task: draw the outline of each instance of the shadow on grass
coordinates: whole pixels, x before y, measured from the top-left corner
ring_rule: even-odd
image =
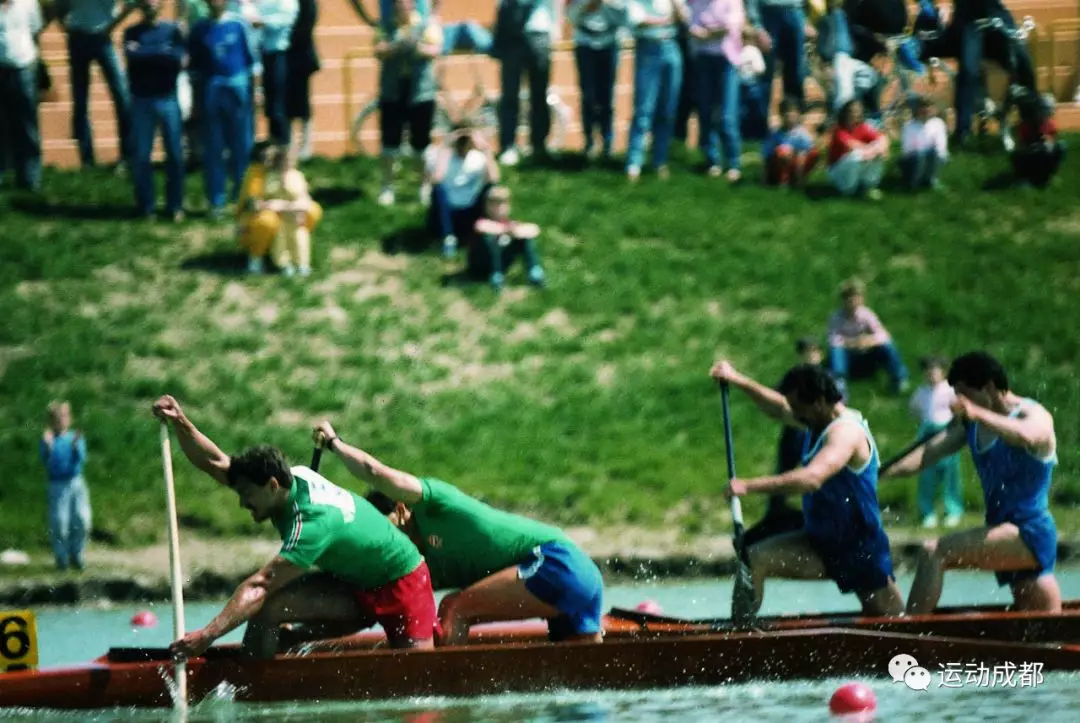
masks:
[[[219,274],[228,276],[241,275],[245,273],[247,268],[247,255],[240,251],[227,250],[229,251],[217,251],[190,258],[181,263],[180,268],[186,271],[199,271]]]
[[[133,206],[128,203],[122,206],[90,203],[71,203],[51,200],[40,196],[23,196],[13,198],[10,203],[14,209],[24,213],[50,219],[118,221],[136,219],[138,216]]]
[[[984,182],[982,186],[982,190],[991,192],[998,191],[1014,190],[1020,188],[1015,175],[1012,171],[1004,171],[991,177]]]
[[[425,225],[407,227],[396,230],[382,239],[381,244],[383,253],[390,255],[405,253],[417,255],[428,252],[434,247],[435,237]]]
[[[345,205],[353,202],[362,199],[364,195],[360,189],[344,187],[328,187],[315,189],[311,195],[313,199],[325,208],[331,208]]]

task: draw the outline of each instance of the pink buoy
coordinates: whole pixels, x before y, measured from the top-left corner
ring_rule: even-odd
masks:
[[[150,611],[141,611],[133,615],[130,621],[133,627],[147,628],[156,626],[158,621],[156,615]]]
[[[660,615],[663,613],[661,606],[655,600],[646,600],[639,603],[635,608],[636,611],[647,614]]]
[[[876,707],[876,698],[869,686],[855,681],[841,686],[835,691],[830,700],[829,705],[830,711],[836,715],[848,715],[873,712]]]

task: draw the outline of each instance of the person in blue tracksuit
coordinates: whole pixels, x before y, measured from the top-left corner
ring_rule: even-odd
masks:
[[[1059,612],[1062,607],[1060,590],[1053,572],[1057,551],[1057,532],[1049,507],[1049,491],[1058,457],[1053,415],[1037,402],[1013,393],[1003,364],[986,352],[974,351],[955,358],[949,370],[948,381],[958,395],[952,406],[955,422],[920,449],[910,454],[890,470],[887,477],[911,476],[968,447],[983,489],[986,512],[985,526],[929,541],[924,545],[906,610],[911,614],[933,612],[941,595],[946,570],[954,569],[976,569],[994,572],[1000,586],[1010,586],[1017,610]]]
[[[207,197],[213,216],[220,217],[227,199],[225,184],[226,171],[225,152],[229,155],[228,174],[233,182],[229,198],[235,202],[239,194],[253,143],[252,126],[251,75],[254,59],[248,40],[249,27],[245,21],[235,15],[225,16],[226,0],[211,0],[211,16],[198,22],[192,27],[188,45],[192,69],[200,75],[203,83],[204,172]]]
[[[820,364],[801,364],[789,370],[776,391],[738,373],[728,361],[719,361],[711,370],[712,379],[742,389],[765,414],[786,424],[807,429],[800,466],[786,473],[756,478],[731,480],[725,495],[803,493],[803,529],[770,537],[746,550],[756,593],[752,611],[733,609],[733,619],[745,620],[760,608],[765,578],[826,579],[834,581],[842,593],[856,593],[865,615],[894,616],[903,612],[903,599],[895,581],[889,541],[884,531],[877,496],[877,483],[880,461],[876,444],[865,418],[857,411],[847,408],[834,378]]]
[[[123,38],[130,92],[134,139],[131,165],[138,213],[151,218],[157,212],[151,159],[157,126],[161,127],[166,159],[166,200],[168,214],[176,221],[181,220],[184,188],[184,164],[182,144],[182,118],[177,92],[177,80],[186,56],[186,43],[178,24],[160,19],[162,0],[140,0],[144,21],[126,28]]]

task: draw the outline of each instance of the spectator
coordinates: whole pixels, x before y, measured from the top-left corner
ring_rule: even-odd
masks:
[[[829,149],[829,164],[828,175],[834,186],[842,195],[848,196],[864,193],[870,200],[879,200],[882,196],[879,186],[884,172],[884,165],[888,152],[888,138],[864,121],[861,102],[851,99],[840,109],[837,126],[834,130]]]
[[[130,99],[126,82],[112,40],[113,30],[136,10],[135,4],[130,4],[117,14],[117,0],[65,0],[60,6],[58,16],[67,33],[71,87],[73,103],[72,112],[73,134],[77,141],[82,165],[89,168],[96,165],[91,123],[89,115],[90,67],[92,62],[98,63],[113,101],[120,141],[120,166],[132,156],[133,141],[130,120]]]
[[[156,200],[151,159],[157,127],[161,127],[166,159],[166,203],[168,213],[176,223],[183,219],[184,172],[181,111],[177,93],[177,79],[183,65],[186,52],[185,39],[176,23],[160,20],[161,0],[139,0],[144,20],[126,29],[123,38],[130,87],[134,150],[131,161],[137,211],[144,217],[153,218],[156,213]]]
[[[632,183],[639,179],[644,158],[646,136],[652,133],[652,151],[658,176],[663,180],[669,177],[667,162],[680,93],[683,60],[676,39],[678,23],[688,23],[689,13],[684,0],[630,0],[629,18],[635,37],[634,105],[627,155],[627,176]]]
[[[455,256],[459,241],[470,242],[477,221],[482,215],[485,195],[492,185],[499,182],[500,175],[499,168],[489,144],[481,132],[470,124],[460,124],[443,139],[432,160],[431,178],[433,202],[429,214],[429,225],[437,230],[443,242],[443,255],[449,258]]]
[[[938,115],[936,105],[923,95],[914,100],[914,117],[906,122],[902,131],[900,166],[905,186],[910,190],[914,191],[925,188],[940,190],[941,186],[938,177],[939,170],[948,158],[948,132],[945,122]]]
[[[596,132],[600,134],[602,158],[610,157],[614,136],[613,121],[615,88],[619,55],[619,30],[626,23],[625,0],[572,0],[567,13],[574,30],[574,50],[581,93],[581,119],[585,139],[584,152],[588,157],[593,155]]]
[[[363,20],[370,25],[388,34],[392,33],[396,27],[394,19],[394,8],[396,0],[379,0],[379,18],[371,18],[361,0],[349,0],[354,9]],[[415,0],[414,9],[421,19],[425,20],[432,15],[437,15],[440,0]]]
[[[768,185],[802,187],[818,161],[820,154],[809,131],[805,128],[797,101],[793,98],[784,98],[780,104],[781,127],[771,134],[762,147],[762,154],[765,167],[765,180]]]
[[[768,118],[777,61],[783,65],[783,95],[797,100],[801,110],[805,107],[804,84],[806,73],[805,50],[807,18],[804,8],[804,0],[758,0],[758,10],[763,28],[771,39],[771,50],[766,55],[766,70],[760,77],[760,90],[756,95],[761,106],[756,115],[763,119]]]
[[[676,39],[683,62],[680,84],[679,98],[673,134],[674,139],[684,144],[690,150],[689,133],[689,123],[691,118],[697,115],[697,104],[696,100],[697,80],[694,55],[691,53],[689,28],[683,23],[678,23]]]
[[[315,44],[314,36],[318,17],[318,0],[299,0],[299,12],[292,29],[286,61],[285,115],[291,125],[298,121],[301,127],[298,154],[298,160],[308,160],[313,153],[310,90],[311,78],[321,67]],[[294,130],[290,127],[290,144],[295,142]]]
[[[523,73],[528,76],[529,89],[530,139],[533,152],[540,156],[546,155],[546,143],[551,124],[550,109],[546,101],[551,72],[551,47],[559,32],[556,0],[499,0],[491,54],[501,62],[501,78],[498,114],[499,118],[500,163],[510,166],[516,165],[520,159],[516,138],[519,123],[521,78]]]
[[[8,161],[14,166],[16,185],[25,190],[38,191],[41,179],[41,145],[38,114],[38,91],[37,78],[39,53],[36,39],[44,27],[38,0],[0,0],[0,106],[3,110],[0,114],[0,185],[2,187]]]
[[[185,135],[187,146],[187,170],[194,170],[202,165],[204,129],[203,125],[206,83],[195,67],[190,62],[186,72],[189,80],[191,91],[191,102],[190,113],[185,122]],[[186,7],[186,27],[189,32],[199,21],[212,17],[208,0],[188,0]]]
[[[820,58],[831,66],[832,85],[830,109],[834,116],[844,104],[853,99],[864,98],[869,91],[874,99],[873,108],[878,106],[876,95],[872,94],[881,80],[879,74],[868,63],[854,57],[855,52],[851,26],[843,5],[843,0],[828,0],[827,8],[817,25],[817,51]]]
[[[946,379],[946,362],[938,357],[926,357],[919,362],[925,378],[925,383],[917,388],[910,400],[911,413],[919,420],[918,439],[927,439],[944,430],[952,420],[951,404],[956,400],[956,394]],[[919,475],[917,501],[922,526],[929,529],[937,527],[937,517],[935,511],[935,499],[939,486],[944,490],[945,525],[950,528],[957,527],[962,520],[963,502],[960,486],[960,467],[958,454],[952,454],[942,459],[934,465],[923,470]]]
[[[505,186],[495,186],[487,195],[484,214],[476,223],[475,229],[482,239],[482,243],[473,245],[474,250],[469,256],[469,269],[472,276],[488,275],[491,285],[497,292],[502,290],[505,283],[505,272],[517,257],[521,256],[527,268],[529,283],[542,288],[546,283],[546,278],[535,247],[541,229],[535,224],[511,220],[510,192]]]
[[[293,26],[296,22],[299,10],[298,0],[258,0],[255,5],[258,14],[254,24],[261,29],[259,40],[260,47],[263,90],[263,105],[271,140],[280,145],[287,145],[290,141],[289,125],[285,105],[287,88],[288,56]]]
[[[439,21],[433,17],[425,19],[413,10],[413,0],[395,0],[395,28],[388,35],[380,32],[375,47],[375,55],[380,61],[380,88],[379,109],[382,144],[382,189],[378,198],[379,205],[390,206],[395,202],[393,179],[406,124],[409,129],[409,140],[419,164],[423,162],[422,154],[430,143],[435,109],[436,85],[434,60],[440,53],[443,41]]]
[[[709,177],[718,177],[725,172],[728,183],[736,183],[741,180],[740,160],[741,150],[738,103],[739,99],[739,84],[738,69],[743,48],[743,30],[745,23],[745,13],[742,0],[689,0],[690,19],[691,51],[695,55],[700,145],[707,161]],[[718,151],[718,140],[723,149],[723,167]]]
[[[228,173],[232,180],[231,199],[235,201],[239,196],[253,142],[252,130],[251,77],[254,60],[248,41],[248,27],[246,22],[236,15],[225,16],[225,0],[210,0],[211,16],[198,22],[190,31],[189,50],[192,68],[201,78],[204,85],[203,132],[205,186],[211,214],[215,218],[221,217],[226,201],[226,150],[229,156]]]
[[[88,490],[82,473],[87,457],[86,439],[80,431],[71,429],[72,417],[70,403],[57,401],[48,406],[48,425],[44,431],[40,443],[40,455],[46,470],[48,481],[48,517],[51,542],[58,570],[66,570],[69,565],[80,571],[84,569],[83,555],[91,527],[91,510]]]
[[[1065,152],[1065,143],[1057,139],[1057,129],[1054,117],[1054,101],[1051,95],[1040,97],[1030,93],[1020,103],[1021,122],[1017,131],[1021,142],[1012,155],[1013,168],[1020,183],[1042,188],[1049,184],[1062,162]]]
[[[847,379],[874,375],[883,366],[889,374],[894,392],[903,394],[909,387],[908,372],[890,334],[885,328],[875,313],[864,304],[865,285],[857,279],[851,279],[842,285],[840,291],[843,307],[832,314],[828,322],[829,368],[845,396]]]

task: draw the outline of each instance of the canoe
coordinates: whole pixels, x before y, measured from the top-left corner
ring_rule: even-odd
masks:
[[[565,690],[620,690],[761,681],[811,680],[836,676],[885,677],[891,657],[904,652],[935,674],[944,668],[973,664],[990,667],[1012,665],[1014,670],[1080,671],[1080,603],[1074,601],[1060,614],[1015,613],[998,608],[945,609],[932,616],[891,619],[848,616],[763,618],[754,632],[734,632],[727,621],[694,621],[615,610],[605,620],[605,643],[547,643],[542,624],[532,622],[483,626],[475,631],[469,645],[426,651],[398,651],[376,646],[382,637],[371,632],[341,640],[341,651],[302,655],[286,653],[268,661],[242,661],[235,646],[219,646],[188,664],[189,696],[198,701],[226,683],[241,703],[328,700],[373,700],[420,696],[468,696]],[[104,709],[119,707],[169,707],[171,703],[165,677],[171,667],[165,649],[115,648],[97,660],[81,665],[0,675],[0,708]]]

